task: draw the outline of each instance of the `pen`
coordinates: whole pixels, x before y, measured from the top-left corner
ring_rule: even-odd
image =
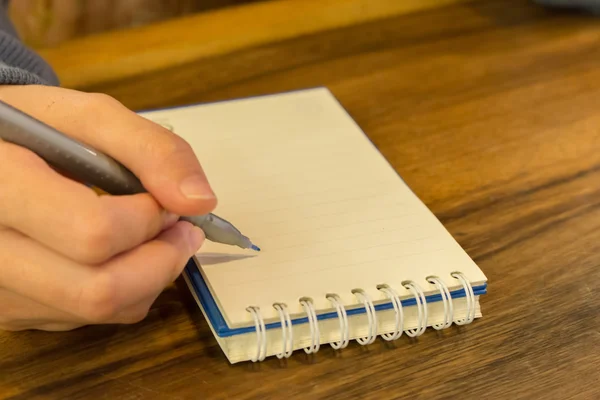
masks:
[[[0,139],[26,148],[32,151],[59,170],[86,184],[91,185],[111,195],[127,195],[147,192],[136,176],[119,162],[89,146],[82,143],[62,133],[42,122],[4,102],[0,101]],[[206,215],[180,217],[181,219],[190,222],[203,230],[207,239],[214,242],[260,251],[261,250],[229,222],[211,213]]]

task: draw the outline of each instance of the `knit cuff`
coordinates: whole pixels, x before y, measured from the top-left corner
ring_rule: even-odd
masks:
[[[30,72],[17,67],[12,67],[0,62],[0,85],[51,85],[50,83],[44,80],[37,75]]]
[[[50,66],[37,54],[28,48],[16,38],[5,32],[0,32],[0,84],[22,85],[31,84],[37,84],[59,86],[59,80]]]

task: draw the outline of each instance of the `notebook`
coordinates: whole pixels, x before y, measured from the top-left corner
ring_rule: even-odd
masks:
[[[215,337],[230,363],[264,360],[269,357],[287,358],[297,351],[314,354],[326,345],[340,351],[351,342],[368,345],[377,340],[394,340],[422,335],[427,329],[446,329],[453,325],[469,324],[481,316],[480,296],[486,293],[488,279],[432,213],[407,186],[327,88],[305,90],[223,102],[141,112],[142,116],[166,126],[191,144],[220,200],[214,213],[231,222],[262,249],[258,252],[207,241],[185,268],[184,277]]]

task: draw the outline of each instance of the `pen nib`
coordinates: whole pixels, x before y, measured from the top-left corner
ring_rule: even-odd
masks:
[[[256,251],[260,251],[260,248],[257,246],[253,244],[251,245],[251,249]]]

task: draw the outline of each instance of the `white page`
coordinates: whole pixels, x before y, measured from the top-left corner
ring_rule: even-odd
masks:
[[[327,89],[315,89],[306,91],[146,113],[150,119],[171,124],[176,132],[192,145],[219,199],[216,214],[230,221],[263,250],[257,253],[207,241],[198,255],[202,272],[229,326],[254,326],[246,307],[259,306],[265,320],[279,319],[272,303],[282,302],[287,304],[291,314],[304,314],[298,300],[304,296],[312,298],[318,310],[331,309],[326,293],[338,293],[346,306],[360,305],[351,291],[356,288],[366,290],[376,302],[386,299],[376,288],[378,284],[389,284],[403,297],[409,298],[411,293],[402,286],[403,281],[414,280],[428,293],[436,291],[424,278],[431,275],[439,276],[452,290],[461,289],[460,283],[449,275],[455,271],[462,271],[474,285],[485,283],[486,277],[434,216],[403,182]]]

